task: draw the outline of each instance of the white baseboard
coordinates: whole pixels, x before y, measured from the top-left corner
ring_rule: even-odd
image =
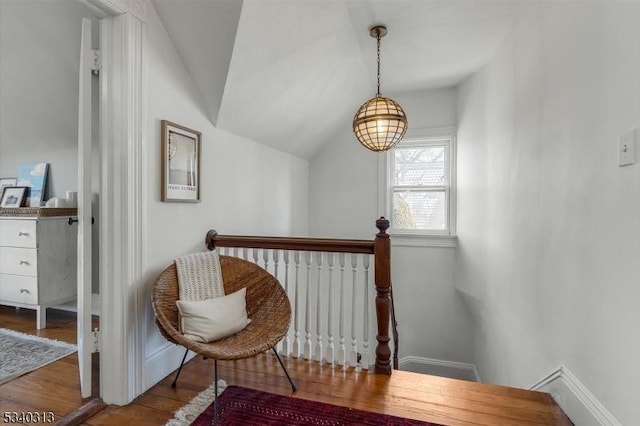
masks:
[[[101,300],[100,294],[92,293],[92,315],[100,316]],[[60,305],[52,306],[51,308],[72,312],[77,312],[77,301],[75,299],[71,301]]]
[[[405,356],[400,359],[398,364],[400,370],[408,371],[445,377],[470,381],[481,382],[477,371],[475,365],[449,361],[412,356]]]
[[[621,424],[596,398],[571,372],[568,368],[562,365],[530,387],[530,389],[549,393],[576,426],[585,425],[592,425],[621,426]]]
[[[145,391],[159,382],[179,367],[185,352],[185,347],[168,343],[147,357],[144,361],[143,376],[143,391]],[[197,353],[190,352],[185,362],[191,360]]]

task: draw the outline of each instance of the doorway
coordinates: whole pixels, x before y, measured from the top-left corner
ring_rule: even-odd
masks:
[[[143,223],[145,191],[143,136],[146,132],[143,118],[145,100],[143,62],[143,37],[148,6],[142,1],[123,2],[108,0],[63,0],[81,3],[100,17],[100,41],[102,56],[100,83],[100,140],[104,141],[100,148],[100,221],[98,225],[100,234],[100,304],[101,308],[100,357],[100,395],[106,403],[122,405],[129,403],[145,389],[142,368],[144,356],[143,336],[145,331],[139,320],[139,313],[144,311],[147,300],[140,297],[142,277],[144,229]],[[47,38],[41,42],[47,54],[46,60],[34,55],[39,65],[25,69],[36,70],[35,76],[47,72],[48,62],[63,60],[50,52],[54,47]],[[48,3],[58,6],[60,2],[20,1],[0,1],[0,7],[13,3],[25,3],[34,9]],[[14,148],[2,135],[0,149],[0,171],[9,155],[5,155],[6,144]],[[40,101],[46,94],[46,99],[58,99],[52,95],[28,88],[25,93]],[[54,20],[44,20],[41,24],[55,32],[59,29]],[[68,125],[77,130],[77,118],[64,121]],[[0,121],[3,127],[7,120],[0,109]],[[10,44],[13,40],[0,36],[0,42]],[[28,20],[29,25],[23,25],[27,30],[34,25],[34,20]],[[60,110],[67,111],[68,104],[57,105]]]
[[[88,18],[92,23],[93,48],[99,48],[99,15],[94,8],[76,0],[49,2],[22,0],[22,1],[0,1],[0,176],[14,176],[22,163],[47,163],[48,169],[44,200],[52,198],[67,199],[67,192],[76,192],[78,187],[78,76],[82,18]],[[24,307],[2,307],[2,319],[0,326],[42,336],[75,343],[76,331],[76,302],[71,302],[47,308],[48,328],[37,330],[34,311]],[[92,143],[95,148],[99,148],[99,78],[96,74],[92,79],[93,128]],[[99,302],[99,253],[95,249],[92,263],[95,275],[92,281],[92,290],[96,294],[95,301]],[[99,167],[94,167],[92,189],[95,212],[99,206]],[[100,149],[94,149],[93,164],[100,164]],[[88,328],[98,327],[98,318],[96,314]],[[100,304],[96,303],[93,312],[98,314]],[[76,269],[75,265],[64,265],[65,269]],[[93,393],[98,394],[98,388],[94,387]],[[93,228],[97,234],[97,224]]]

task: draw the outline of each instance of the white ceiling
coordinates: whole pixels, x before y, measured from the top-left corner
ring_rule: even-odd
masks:
[[[354,113],[364,101],[375,95],[376,43],[367,30],[374,24],[385,24],[390,32],[381,42],[381,93],[388,96],[401,92],[455,85],[485,64],[500,42],[511,19],[514,2],[483,0],[153,0],[154,5],[185,65],[202,95],[208,115],[217,127],[305,158],[310,158],[327,144],[335,134],[349,128]]]

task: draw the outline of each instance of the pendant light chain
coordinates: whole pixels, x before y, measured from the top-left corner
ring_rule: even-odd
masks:
[[[380,58],[380,45],[381,37],[379,29],[377,32],[377,97],[381,97],[380,88],[380,63],[381,65]]]

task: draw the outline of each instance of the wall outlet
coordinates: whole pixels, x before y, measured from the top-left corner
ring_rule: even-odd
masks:
[[[618,165],[623,166],[630,165],[635,163],[636,130],[632,130],[621,135],[619,140],[618,153]]]

